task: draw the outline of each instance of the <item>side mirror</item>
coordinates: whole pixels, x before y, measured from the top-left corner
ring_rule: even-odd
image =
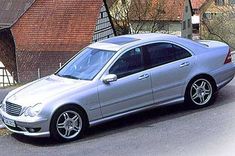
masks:
[[[117,81],[117,75],[113,74],[108,74],[110,75],[106,75],[103,79],[103,82],[106,84],[108,84],[112,82]]]

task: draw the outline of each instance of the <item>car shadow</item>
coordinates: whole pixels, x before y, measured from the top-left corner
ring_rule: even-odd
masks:
[[[65,144],[80,143],[103,137],[128,130],[142,127],[143,128],[150,127],[154,124],[165,121],[181,117],[190,114],[203,111],[206,111],[210,109],[214,109],[235,101],[235,86],[230,85],[225,87],[225,89],[223,89],[217,94],[217,98],[214,105],[209,106],[201,109],[190,109],[185,105],[188,105],[183,103],[175,105],[163,106],[150,110],[120,118],[94,127],[90,127],[83,138],[73,142],[67,143]],[[34,146],[38,146],[43,147],[63,145],[65,143],[59,143],[50,138],[33,138],[16,134],[11,135],[17,140],[24,143],[33,145]]]

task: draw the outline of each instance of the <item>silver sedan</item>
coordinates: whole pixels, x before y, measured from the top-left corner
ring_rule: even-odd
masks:
[[[59,141],[70,141],[81,137],[88,127],[121,117],[129,114],[134,113],[162,105],[173,104],[185,102],[185,104],[194,108],[204,107],[212,104],[215,98],[215,93],[233,79],[235,72],[235,66],[232,61],[231,52],[229,46],[223,43],[215,41],[200,41],[196,42],[175,36],[159,34],[140,34],[138,35],[129,35],[116,37],[108,39],[92,44],[85,48],[75,56],[54,74],[35,81],[21,87],[9,93],[1,104],[0,117],[7,128],[13,132],[29,136],[50,136]]]

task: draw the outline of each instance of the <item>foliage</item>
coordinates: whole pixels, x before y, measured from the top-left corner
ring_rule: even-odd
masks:
[[[229,44],[232,49],[235,50],[235,8],[234,6],[226,5],[228,6],[221,7],[219,8],[221,13],[214,16],[210,20],[205,18],[202,19],[202,30],[201,35],[202,39],[205,39],[218,40],[226,43]]]
[[[141,1],[143,0],[137,0],[133,1],[129,0],[117,0],[115,4],[112,7],[111,12],[111,16],[118,35],[128,34],[133,33],[138,33],[146,29],[146,26],[149,32],[156,32],[163,29],[164,25],[163,23],[159,24],[159,22],[165,15],[165,10],[164,12],[165,5],[164,0],[158,0],[158,2],[154,4],[152,0]],[[151,22],[142,22],[144,21],[148,21],[151,20]]]

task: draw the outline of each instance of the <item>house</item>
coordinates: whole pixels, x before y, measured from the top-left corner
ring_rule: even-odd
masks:
[[[194,14],[192,17],[193,34],[193,38],[198,39],[200,38],[199,35],[200,19],[200,12],[201,12],[200,10],[203,5],[205,5],[208,0],[191,0],[192,6],[192,7]]]
[[[221,32],[222,34],[225,29],[225,33],[229,33],[227,34],[229,39],[230,37],[231,39],[230,34],[227,30],[232,29],[234,29],[235,25],[234,26],[235,20],[235,0],[208,0],[201,6],[200,11],[200,22],[201,20],[200,27],[200,34],[201,36],[205,34],[205,32],[207,32],[210,25],[212,23],[216,21],[217,21],[219,25],[216,25],[216,27],[223,27],[223,31],[222,29]],[[213,29],[218,29],[214,27]]]
[[[12,76],[16,74],[16,63],[14,55],[14,53],[9,52],[12,50],[14,43],[12,39],[10,38],[13,36],[8,36],[5,30],[1,30],[2,29],[10,27],[31,5],[34,1],[35,0],[0,0],[0,47],[0,65],[1,69],[3,67],[9,69],[5,72],[10,75],[12,75],[5,79],[9,79],[9,77],[12,83],[13,81],[13,77]],[[0,79],[0,84],[2,83],[4,78],[1,76]],[[1,74],[0,75],[3,75],[2,72],[4,71],[0,70]],[[9,43],[10,41],[10,45],[5,43]]]
[[[193,13],[190,0],[140,0],[136,1],[132,0],[117,0],[112,2],[110,7],[110,13],[114,20],[119,22],[113,22],[119,24],[126,20],[131,30],[131,33],[159,32],[173,34],[187,38],[192,38],[192,26],[191,17]]]
[[[0,52],[0,62],[2,58],[2,55],[5,56],[5,62],[13,62],[7,66],[11,71],[15,71],[18,82],[25,83],[36,79],[39,77],[45,76],[54,73],[59,68],[60,64],[63,64],[80,50],[89,44],[93,42],[114,36],[115,34],[107,9],[105,1],[101,0],[36,0],[10,28],[2,30],[0,36],[6,35],[7,40],[0,38],[0,41],[7,45],[2,47],[4,54]],[[7,46],[12,47],[7,49]]]
[[[224,13],[232,11],[234,11],[235,5],[235,0],[207,0],[205,4],[203,5],[202,6],[200,10],[201,10],[201,13],[203,13],[201,17],[202,18],[209,20],[213,20],[213,18],[217,17],[223,14]]]

